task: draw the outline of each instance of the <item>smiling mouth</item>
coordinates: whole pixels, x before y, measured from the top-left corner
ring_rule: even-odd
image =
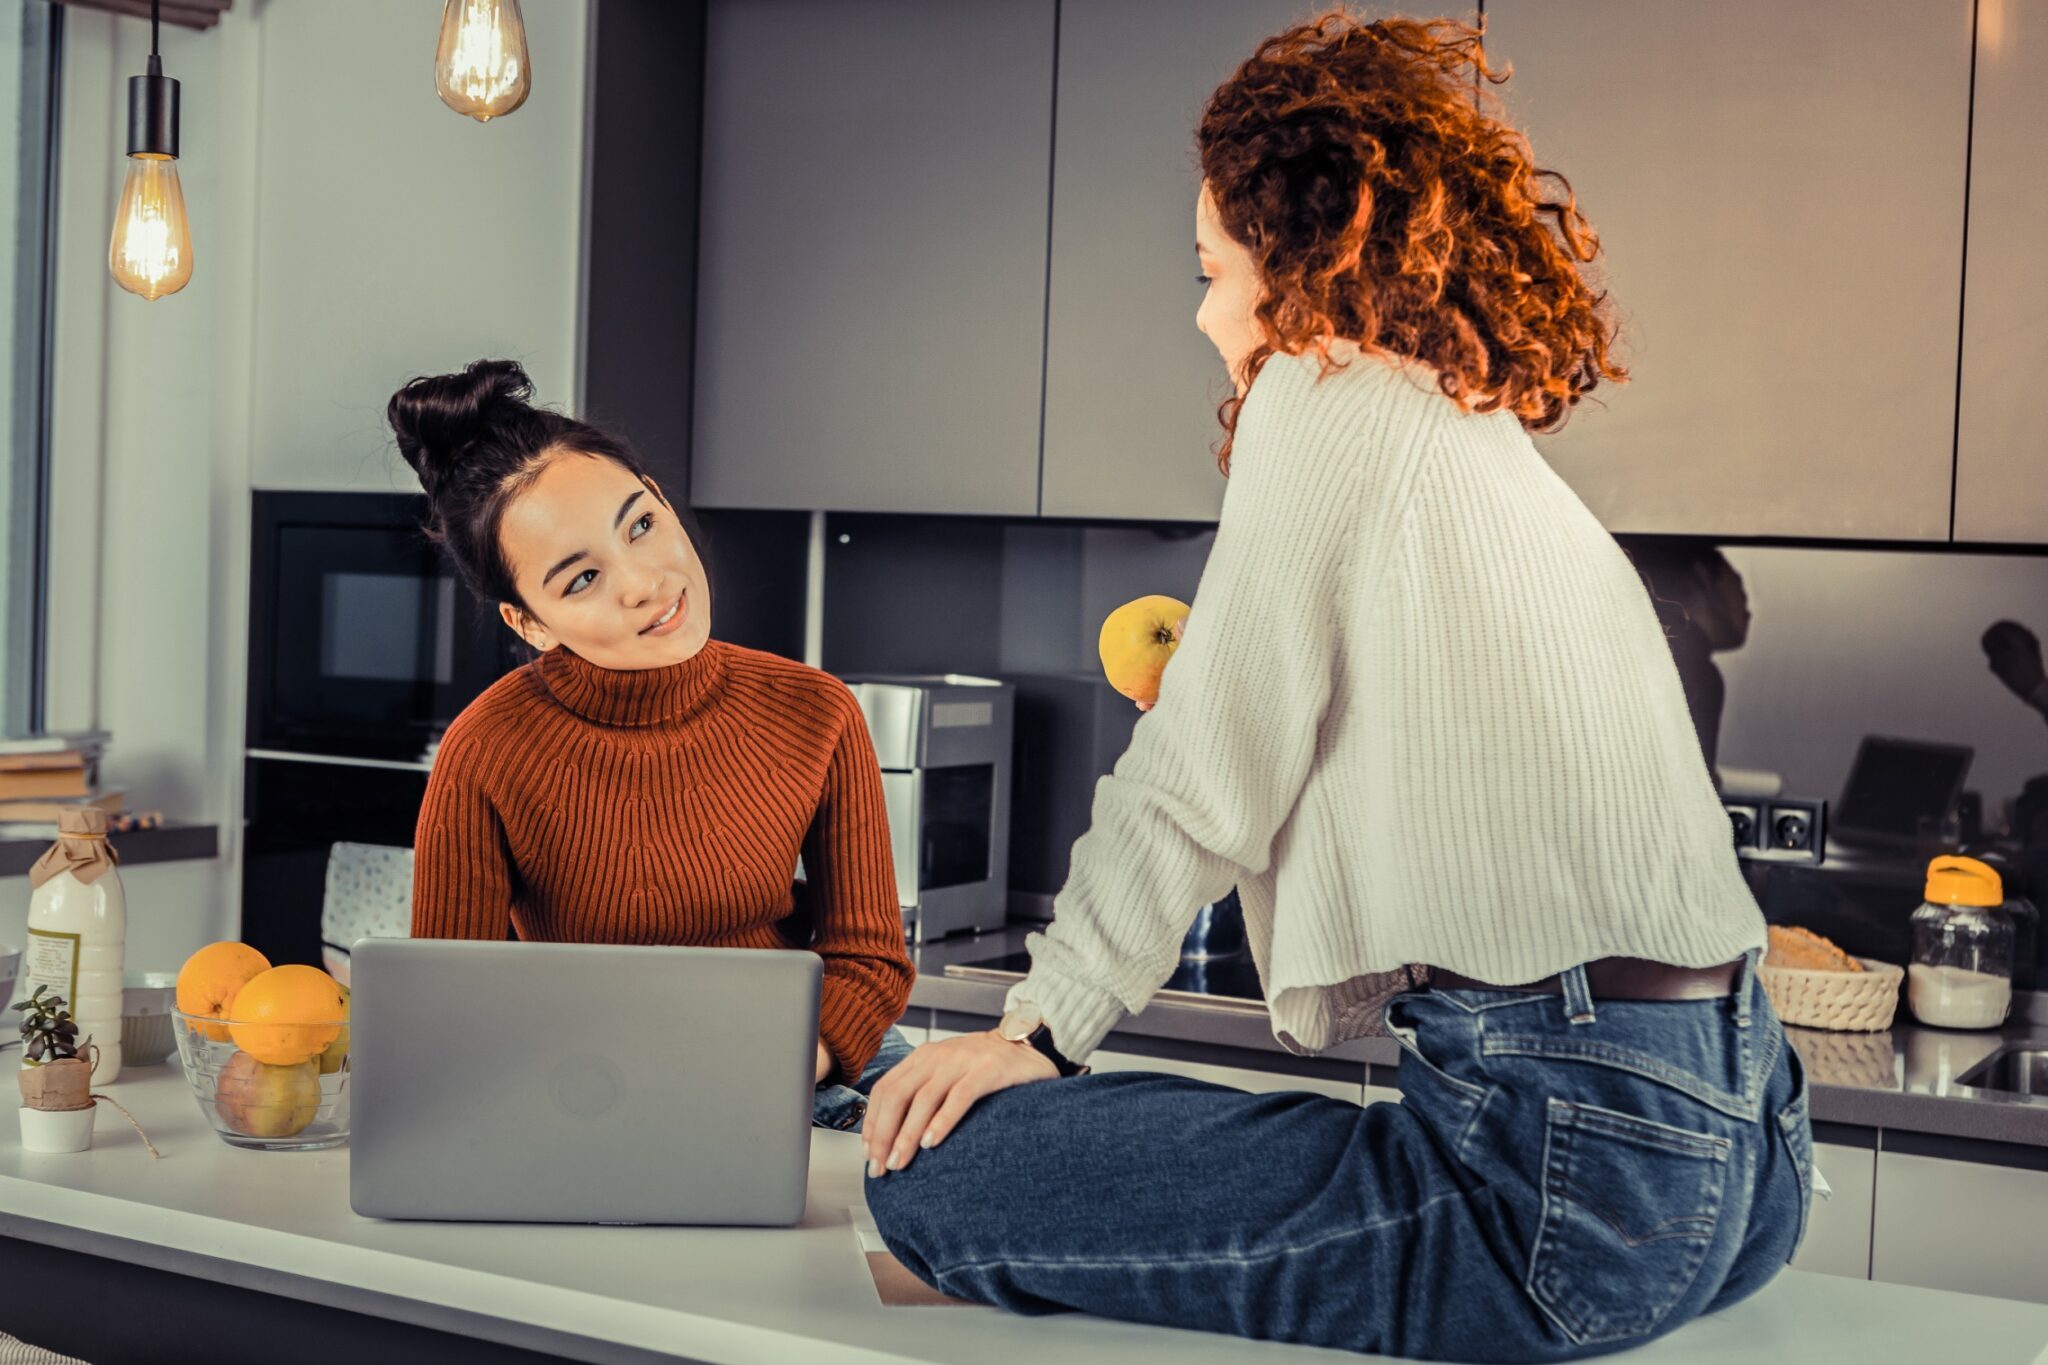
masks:
[[[667,610],[641,630],[639,634],[645,635],[669,623],[679,612],[684,598],[680,594]]]

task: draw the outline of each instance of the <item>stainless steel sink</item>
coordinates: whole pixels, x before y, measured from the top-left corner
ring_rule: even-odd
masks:
[[[2017,1094],[2048,1097],[2048,1048],[2023,1044],[2007,1044],[1956,1078],[1959,1084]]]

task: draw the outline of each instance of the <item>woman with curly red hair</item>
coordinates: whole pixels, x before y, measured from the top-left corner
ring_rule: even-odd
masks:
[[[1765,924],[1742,878],[1656,614],[1626,556],[1530,443],[1604,380],[1620,380],[1610,311],[1586,272],[1599,248],[1569,191],[1481,95],[1489,69],[1476,31],[1447,21],[1362,23],[1339,12],[1269,38],[1212,97],[1201,120],[1197,247],[1207,293],[1196,318],[1236,382],[1221,412],[1229,493],[1181,647],[1073,851],[1070,876],[999,1029],[921,1047],[877,1085],[866,1129],[869,1203],[888,1246],[940,1290],[1028,1312],[1073,1308],[1114,1317],[1430,1359],[1561,1361],[1638,1344],[1755,1291],[1793,1254],[1807,1214],[1812,1161],[1804,1079],[1753,973]],[[1169,975],[1194,910],[1237,885],[1278,1040],[1313,1053],[1383,1025],[1402,1044],[1401,1103],[1365,1107],[1305,1094],[1254,1095],[1168,1076],[1076,1074],[1118,1017],[1141,1009]]]

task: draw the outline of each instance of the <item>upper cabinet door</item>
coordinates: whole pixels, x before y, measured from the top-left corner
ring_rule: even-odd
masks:
[[[1599,389],[1544,452],[1613,531],[1937,540],[1949,537],[1970,78],[1971,0],[1873,0],[1848,7],[1755,0],[1646,4],[1630,0],[1486,0],[1490,58],[1515,66],[1504,95],[1542,165],[1565,173],[1602,239],[1633,383]]]
[[[1030,515],[1037,508],[1056,0],[860,0],[716,0],[708,14],[692,497],[707,506]],[[661,129],[648,128],[648,175],[662,174]]]
[[[1222,434],[1215,412],[1230,390],[1222,360],[1194,323],[1202,298],[1194,249],[1194,213],[1200,185],[1194,130],[1207,98],[1263,38],[1309,12],[1293,0],[1091,0],[1064,6],[1061,19],[1052,215],[1052,266],[1048,299],[1043,511],[1049,517],[1216,520],[1225,487],[1213,454]]]
[[[2048,229],[2048,147],[2041,135],[2048,122],[2048,92],[2039,74],[2048,56],[2048,5],[2038,0],[1986,0],[1979,11],[1958,442],[1955,537],[1959,542],[2048,542],[2048,439],[2040,429],[2040,378],[2048,366]]]

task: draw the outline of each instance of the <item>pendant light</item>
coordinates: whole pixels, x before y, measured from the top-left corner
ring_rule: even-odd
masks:
[[[526,38],[519,0],[445,0],[436,59],[436,85],[441,100],[453,110],[482,122],[516,111],[530,94],[531,77]]]
[[[182,289],[191,279],[193,260],[189,226],[176,166],[179,149],[179,81],[164,76],[159,52],[160,0],[151,0],[151,50],[146,74],[129,79],[128,172],[116,213],[109,254],[110,271],[122,288],[151,301]]]

